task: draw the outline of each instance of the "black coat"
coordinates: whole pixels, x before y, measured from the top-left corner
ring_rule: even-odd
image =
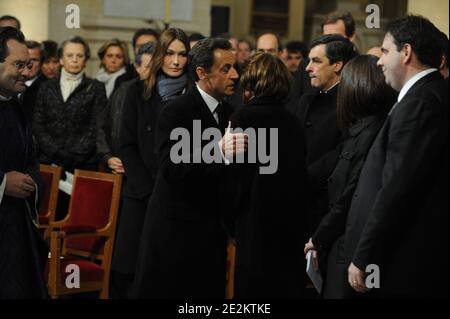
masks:
[[[126,103],[126,97],[129,87],[138,80],[129,80],[131,81],[124,82],[112,95],[107,104],[105,112],[102,112],[102,116],[99,122],[96,143],[99,159],[107,166],[108,160],[112,157],[119,157],[120,147],[120,136],[124,106]]]
[[[125,175],[122,195],[123,199],[118,226],[112,266],[113,270],[128,274],[134,274],[139,250],[139,246],[148,200],[152,193],[156,177],[157,165],[155,150],[155,141],[156,125],[159,114],[163,107],[160,96],[155,92],[150,100],[145,101],[143,97],[144,81],[135,81],[126,87],[122,86],[114,95],[112,101],[116,98],[116,94],[120,94],[122,90],[127,89],[123,104],[121,119],[120,146],[119,155],[125,168]]]
[[[311,232],[315,230],[320,220],[328,211],[327,180],[336,166],[339,154],[339,145],[341,141],[342,134],[337,125],[336,105],[338,84],[326,93],[322,93],[316,89],[309,92],[303,95],[298,105],[295,113],[301,122],[305,138],[306,148],[306,162],[309,178],[314,191],[313,194],[314,200],[310,222]]]
[[[71,172],[75,168],[97,170],[96,138],[99,120],[106,108],[106,95],[104,85],[97,81],[84,77],[80,83],[64,103],[60,87],[60,78],[58,77],[42,84],[37,97],[33,125],[33,130],[38,146],[40,163],[56,164]]]
[[[154,191],[151,197],[146,215],[136,273],[135,282],[134,297],[145,298],[223,298],[225,293],[226,236],[221,223],[221,214],[219,202],[219,184],[226,170],[224,163],[193,163],[193,158],[201,149],[189,149],[190,163],[173,164],[170,157],[171,149],[178,142],[170,139],[171,132],[177,128],[185,128],[193,137],[193,120],[200,120],[202,131],[209,127],[220,128],[223,134],[232,110],[228,104],[223,104],[224,111],[219,126],[200,94],[198,89],[194,87],[162,110],[158,121],[156,137],[157,153],[159,167]],[[202,141],[202,148],[210,141]]]
[[[124,196],[139,199],[147,198],[152,192],[156,176],[157,164],[155,140],[157,121],[163,106],[160,96],[155,92],[149,100],[145,101],[143,97],[144,87],[144,81],[136,81],[128,88],[124,104],[121,128],[119,157],[122,159],[126,173],[127,181],[123,191]]]
[[[347,274],[347,270],[348,266],[345,262],[343,251],[343,240],[348,211],[358,182],[361,170],[371,146],[385,119],[384,114],[377,114],[362,119],[350,128],[342,145],[342,150],[336,167],[328,180],[329,211],[322,219],[312,238],[312,241],[315,247],[319,252],[322,272],[326,275],[323,290],[323,297],[329,299],[343,298],[352,296],[352,288],[348,285]]]
[[[433,72],[417,82],[396,106],[380,131],[371,148],[361,174],[348,216],[345,238],[345,257],[348,264],[352,262],[364,272],[368,264],[375,264],[379,266],[381,274],[381,286],[380,293],[389,297],[403,296],[416,297],[448,297],[449,241],[449,186],[448,173],[449,131],[448,86],[438,72]]]
[[[299,120],[284,108],[283,104],[270,97],[254,99],[231,117],[232,125],[243,129],[252,128],[256,130],[256,143],[261,136],[257,133],[259,129],[266,129],[266,138],[277,145],[276,153],[271,152],[273,157],[270,165],[277,165],[274,174],[261,174],[260,168],[268,166],[257,159],[257,163],[232,164],[228,182],[229,188],[227,194],[237,196],[236,207],[229,207],[228,212],[233,213],[236,220],[235,236],[237,248],[236,253],[235,298],[303,298],[305,283],[304,270],[306,266],[303,251],[303,243],[307,238],[307,212],[308,190],[305,160],[305,147]],[[277,136],[272,132],[268,132],[277,128]],[[272,148],[268,148],[264,154],[268,154]]]
[[[133,80],[139,80],[139,75],[136,70],[133,64],[129,64],[127,65],[126,66],[126,72],[118,77],[115,81],[113,91],[111,95],[118,90],[122,83],[124,83]]]
[[[35,192],[26,199],[20,199],[3,194],[0,205],[0,299],[45,298],[47,294],[46,284],[44,281],[43,268],[47,259],[48,250],[33,221],[37,221],[35,202]],[[17,101],[11,100],[6,102],[0,100],[0,186],[8,172],[15,171],[30,175],[38,187],[38,196],[42,196],[43,184],[39,172],[39,165],[36,156],[30,129]]]

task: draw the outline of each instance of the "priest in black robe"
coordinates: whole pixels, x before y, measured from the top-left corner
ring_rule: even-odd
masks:
[[[42,191],[42,183],[39,172],[39,164],[36,158],[32,137],[23,111],[17,101],[17,94],[25,90],[25,80],[31,67],[23,34],[14,28],[6,27],[0,29],[0,299],[35,298],[43,298],[47,297],[46,287],[43,275],[43,270],[48,251],[46,246],[37,229],[37,215],[36,204]]]

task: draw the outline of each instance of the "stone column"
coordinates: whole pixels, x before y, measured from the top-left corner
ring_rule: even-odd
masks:
[[[449,0],[429,0],[425,1],[417,0],[408,0],[408,13],[415,14],[419,14],[431,20],[436,26],[438,28],[448,36],[449,36]]]
[[[49,23],[48,25],[49,9],[49,0],[0,0],[0,15],[12,15],[19,19],[21,23],[21,31],[25,34],[26,39],[38,41],[48,40]]]

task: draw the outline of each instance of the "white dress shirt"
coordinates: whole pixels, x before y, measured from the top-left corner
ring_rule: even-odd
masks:
[[[210,110],[214,117],[217,123],[219,123],[219,118],[217,113],[216,110],[220,102],[213,97],[208,94],[204,91],[197,85],[196,84],[198,91],[199,89],[200,94]],[[226,165],[230,164],[229,158],[228,160],[223,152],[221,147],[219,147],[221,152],[222,158],[223,158]]]
[[[197,85],[197,89],[199,90],[200,94],[210,110],[214,117],[217,123],[219,123],[219,119],[218,115],[216,111],[217,107],[218,106],[220,102],[210,95],[204,91]]]

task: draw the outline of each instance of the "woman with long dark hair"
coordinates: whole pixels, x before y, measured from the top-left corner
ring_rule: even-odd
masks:
[[[128,298],[130,288],[134,278],[136,263],[141,235],[148,201],[152,193],[157,169],[157,162],[154,150],[156,126],[159,113],[164,105],[183,93],[188,86],[187,67],[187,59],[190,48],[187,35],[180,29],[172,28],[163,32],[156,46],[150,65],[150,71],[147,79],[132,84],[128,90],[125,100],[121,130],[119,155],[122,160],[125,171],[125,180],[123,192],[123,199],[112,265],[112,275],[111,296],[115,298]]]
[[[346,265],[343,249],[347,216],[363,165],[369,150],[378,132],[381,128],[391,107],[396,103],[396,93],[386,83],[382,70],[376,66],[377,57],[369,55],[362,55],[353,59],[344,67],[338,91],[337,106],[337,116],[338,124],[344,134],[345,139],[341,146],[341,152],[337,166],[328,180],[329,211],[322,219],[312,238],[305,246],[305,254],[311,250],[319,254],[319,266],[324,276],[323,297],[327,299],[350,298],[355,296],[353,289],[348,285],[347,274],[348,263]]]

